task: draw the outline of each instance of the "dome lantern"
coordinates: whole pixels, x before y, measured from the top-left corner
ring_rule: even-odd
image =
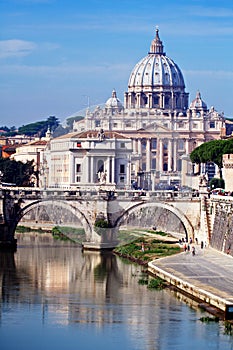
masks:
[[[160,29],[156,28],[156,33],[155,37],[152,41],[151,43],[149,55],[151,52],[151,54],[155,53],[156,54],[160,54],[165,55],[165,53],[163,51],[163,44],[161,40],[160,39],[159,34],[159,30]]]

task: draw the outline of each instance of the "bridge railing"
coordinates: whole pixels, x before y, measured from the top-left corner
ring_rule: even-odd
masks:
[[[85,187],[81,187],[77,188],[73,187],[69,188],[48,188],[44,189],[37,187],[6,187],[0,186],[0,197],[4,193],[8,193],[13,196],[17,198],[26,198],[31,199],[40,198],[42,199],[50,197],[62,198],[71,199],[78,198],[82,199],[89,198],[96,198],[105,197],[106,199],[121,198],[127,198],[132,200],[136,200],[138,199],[147,201],[150,200],[167,200],[192,199],[192,195],[193,195],[191,191],[184,191],[162,190],[151,191],[139,190],[120,190],[113,187],[105,186],[98,186],[89,188]]]

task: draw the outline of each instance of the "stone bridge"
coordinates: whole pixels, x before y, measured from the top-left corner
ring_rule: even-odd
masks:
[[[53,226],[59,226],[82,227],[85,231],[86,239],[82,246],[86,249],[112,249],[118,244],[118,232],[120,227],[133,227],[159,230],[170,233],[179,238],[189,238],[201,240],[209,245],[213,229],[217,203],[207,198],[207,193],[205,188],[200,189],[200,197],[192,197],[192,192],[159,191],[147,192],[119,190],[106,186],[97,186],[93,188],[73,189],[50,188],[45,190],[38,188],[0,188],[0,242],[11,245],[15,244],[15,230],[19,222],[37,222],[42,226],[49,223]]]

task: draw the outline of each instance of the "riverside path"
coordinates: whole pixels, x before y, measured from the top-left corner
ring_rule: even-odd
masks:
[[[199,300],[222,311],[224,319],[233,320],[233,257],[222,253],[210,247],[202,249],[199,245],[195,245],[196,250],[196,254],[193,256],[191,252],[184,252],[180,254],[156,260],[149,263],[148,269],[150,273],[159,276],[178,288],[178,289]]]

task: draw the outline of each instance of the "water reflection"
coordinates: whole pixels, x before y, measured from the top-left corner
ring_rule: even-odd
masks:
[[[82,252],[80,248],[66,243],[55,243],[49,235],[35,237],[24,235],[19,243],[16,253],[0,253],[0,265],[1,297],[2,302],[0,336],[2,340],[7,336],[7,332],[11,332],[14,325],[19,323],[26,326],[20,329],[20,336],[27,336],[26,327],[37,334],[38,327],[44,326],[40,330],[45,340],[53,335],[60,341],[56,345],[56,349],[64,349],[67,341],[65,332],[60,333],[59,326],[70,331],[69,340],[72,344],[84,337],[85,342],[80,349],[87,349],[94,345],[97,350],[101,343],[101,349],[107,349],[111,344],[111,349],[123,348],[127,350],[144,349],[184,349],[186,345],[191,349],[201,348],[212,349],[229,349],[230,338],[224,337],[219,324],[210,325],[208,328],[199,321],[201,312],[195,309],[196,305],[191,308],[174,296],[169,290],[159,291],[150,291],[144,286],[138,284],[138,280],[145,276],[142,268],[136,265],[127,263],[110,253]],[[56,331],[50,329],[54,326],[58,327]],[[26,346],[24,350],[31,348]]]

